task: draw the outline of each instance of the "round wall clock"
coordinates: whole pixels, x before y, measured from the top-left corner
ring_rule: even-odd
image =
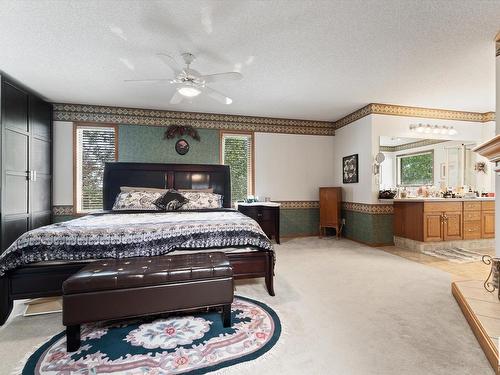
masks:
[[[189,150],[189,144],[185,139],[181,139],[176,142],[175,147],[176,152],[180,155],[186,155]]]

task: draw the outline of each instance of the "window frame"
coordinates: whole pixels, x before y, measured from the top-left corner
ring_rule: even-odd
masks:
[[[434,154],[434,150],[432,149],[430,150],[425,150],[417,152],[412,153],[400,154],[395,156],[396,160],[396,179],[398,187],[416,187],[424,185],[426,186],[435,184],[434,171],[434,160],[435,162]],[[403,184],[401,178],[401,158],[416,156],[420,155],[424,155],[426,154],[430,154],[432,158],[431,168],[432,176],[432,184]]]
[[[219,135],[220,135],[219,144],[219,164],[224,165],[224,138],[227,134],[228,136],[235,135],[233,136],[244,135],[249,136],[251,141],[250,152],[251,163],[250,164],[250,169],[251,183],[246,185],[248,185],[250,190],[247,195],[255,195],[255,132],[251,131],[224,130],[223,130],[220,130]],[[234,205],[234,202],[231,203]]]
[[[118,145],[119,128],[117,124],[100,123],[84,122],[74,122],[73,125],[73,191],[73,212],[74,216],[82,216],[87,215],[90,211],[79,211],[77,204],[77,166],[77,130],[80,128],[114,128],[115,138],[114,146],[115,148],[115,156],[114,160],[118,161],[119,152]]]

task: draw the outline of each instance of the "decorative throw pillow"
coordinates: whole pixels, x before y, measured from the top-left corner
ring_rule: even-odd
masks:
[[[162,196],[162,192],[140,191],[129,191],[127,192],[121,192],[117,197],[113,206],[112,210],[116,211],[123,210],[159,210],[154,204],[155,201]]]
[[[174,190],[169,190],[157,199],[154,203],[155,206],[162,210],[169,211],[173,211],[178,209],[188,202],[188,199],[178,192]]]
[[[221,208],[223,201],[223,196],[219,194],[204,192],[183,192],[182,195],[189,200],[182,208],[184,210],[209,209],[212,208]]]

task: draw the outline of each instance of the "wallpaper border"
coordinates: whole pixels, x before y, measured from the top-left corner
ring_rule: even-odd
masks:
[[[197,128],[275,133],[334,136],[335,132],[334,122],[291,119],[273,118],[235,115],[188,112],[105,106],[53,103],[53,121],[61,121],[103,123],[113,123],[123,125],[163,126],[176,125],[190,125]]]
[[[451,120],[464,121],[479,122],[483,123],[495,120],[495,112],[488,112],[484,113],[449,110],[418,107],[404,106],[389,104],[371,103],[334,122],[334,128],[338,129],[371,114],[377,114],[399,116]]]
[[[394,214],[393,205],[391,204],[372,204],[352,202],[342,202],[342,210],[357,212],[375,215],[390,214]]]
[[[70,216],[74,215],[74,209],[73,205],[53,205],[52,210],[52,214],[55,216]]]
[[[319,207],[319,201],[274,201],[281,204],[280,208],[285,209],[318,209]]]

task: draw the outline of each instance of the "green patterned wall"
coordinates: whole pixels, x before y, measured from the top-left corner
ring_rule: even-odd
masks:
[[[345,224],[343,228],[343,235],[348,238],[371,245],[389,245],[393,244],[393,214],[372,214],[346,210],[342,210],[342,216],[345,220]]]
[[[197,129],[202,141],[199,142],[189,137],[185,137],[190,146],[189,152],[185,155],[179,155],[175,150],[175,144],[179,138],[167,140],[163,139],[166,128],[162,127],[148,126],[142,126],[120,125],[118,137],[119,141],[119,161],[128,162],[143,162],[201,164],[219,164],[219,146],[220,138],[218,130],[208,129]]]
[[[308,208],[306,209],[280,209],[280,235],[285,237],[288,236],[297,236],[318,235],[319,231],[319,208]]]

